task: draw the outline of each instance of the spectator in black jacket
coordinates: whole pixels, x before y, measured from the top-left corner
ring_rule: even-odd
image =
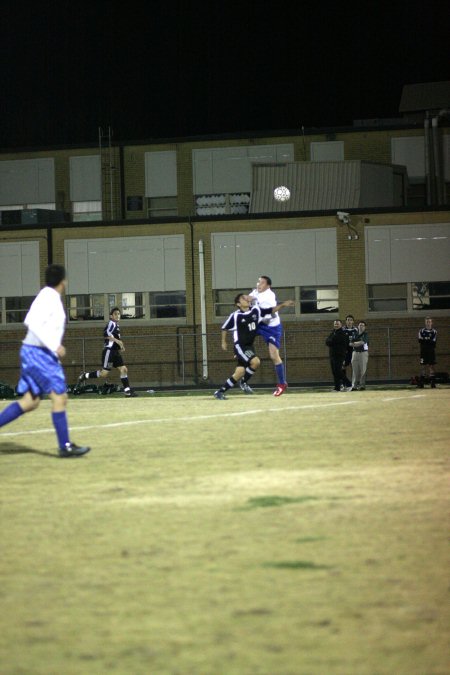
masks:
[[[345,389],[344,384],[345,376],[344,365],[345,359],[349,345],[349,338],[343,329],[341,320],[338,319],[334,321],[334,329],[326,340],[326,344],[329,348],[330,363],[334,382],[334,391],[342,391]]]

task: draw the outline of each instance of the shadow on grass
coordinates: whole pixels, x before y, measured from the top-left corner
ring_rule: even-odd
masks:
[[[9,442],[0,443],[0,455],[8,455],[31,454],[35,454],[56,459],[60,459],[57,453],[52,453],[44,451],[40,451],[26,446],[19,445],[15,443]]]
[[[336,497],[332,496],[330,497],[306,496],[292,497],[276,495],[265,495],[263,496],[249,498],[244,506],[240,507],[234,510],[244,511],[258,508],[279,507],[288,504],[299,504],[314,501],[338,501],[349,498],[345,497]]]
[[[257,508],[278,507],[286,504],[301,503],[319,500],[319,497],[310,496],[292,497],[273,495],[248,498],[246,505],[237,510],[248,510]]]
[[[292,561],[279,561],[269,562],[263,563],[262,567],[266,567],[278,569],[301,570],[327,570],[332,568],[327,565],[316,564],[316,563],[310,561],[298,560],[294,560]]]

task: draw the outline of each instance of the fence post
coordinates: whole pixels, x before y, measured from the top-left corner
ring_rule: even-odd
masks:
[[[388,351],[388,379],[390,380],[392,379],[391,360],[391,345],[390,332],[390,328],[388,325],[387,329],[387,333]]]

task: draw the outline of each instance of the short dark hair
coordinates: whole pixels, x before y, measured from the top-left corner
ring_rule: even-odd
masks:
[[[66,271],[64,265],[55,264],[51,264],[46,268],[45,273],[45,280],[46,286],[53,288],[57,287],[66,277]]]
[[[268,285],[268,286],[272,286],[272,282],[271,278],[265,275],[261,275],[260,278],[265,279]]]
[[[241,298],[247,294],[244,293],[239,293],[235,296],[234,303],[236,306],[240,301]]]
[[[354,316],[350,314],[349,313],[346,317],[346,319],[351,318],[354,320]]]
[[[116,306],[116,307],[111,308],[109,315],[110,317],[115,311],[119,311],[121,314],[121,312],[120,308]]]

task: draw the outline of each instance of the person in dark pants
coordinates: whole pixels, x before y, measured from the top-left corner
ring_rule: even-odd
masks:
[[[419,330],[418,339],[420,346],[420,364],[421,368],[420,377],[418,384],[418,388],[423,388],[426,380],[427,368],[431,388],[436,388],[436,382],[434,368],[436,361],[436,357],[435,352],[437,340],[437,330],[433,326],[432,317],[425,317],[425,326]]]
[[[353,341],[357,339],[358,333],[358,328],[355,327],[354,322],[354,316],[350,314],[346,316],[345,326],[343,324],[343,331],[348,334],[349,340],[349,346],[346,355],[343,368],[344,374],[344,387],[351,387],[352,383],[349,378],[347,374],[347,368],[352,365],[353,347]]]
[[[344,364],[349,344],[349,338],[343,329],[341,320],[337,319],[334,322],[334,328],[332,332],[326,340],[326,344],[329,348],[330,363],[334,382],[334,391],[338,392],[344,389],[345,372],[344,371]]]

